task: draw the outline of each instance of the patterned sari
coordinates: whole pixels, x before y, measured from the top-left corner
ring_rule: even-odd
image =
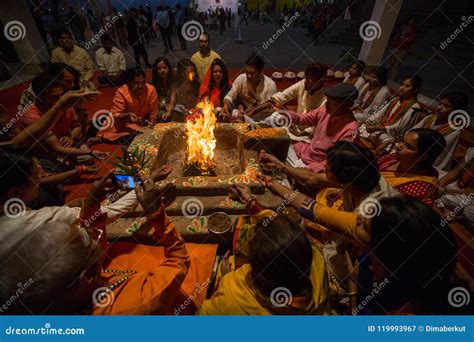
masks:
[[[390,170],[390,167],[397,163],[398,161],[395,154],[389,154],[378,159],[380,173],[392,187],[399,191],[402,195],[416,198],[428,206],[433,206],[434,202],[437,197],[437,188],[438,178],[434,176],[426,176],[410,173],[401,173]]]

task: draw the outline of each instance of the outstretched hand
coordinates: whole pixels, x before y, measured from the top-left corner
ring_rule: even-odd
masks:
[[[78,103],[82,103],[90,101],[96,98],[101,92],[93,90],[88,90],[83,88],[78,90],[72,90],[65,93],[62,96],[59,100],[58,103],[60,107],[70,107]]]
[[[142,206],[146,214],[152,214],[156,212],[163,206],[165,207],[169,205],[173,202],[175,198],[174,185],[169,183],[164,186],[157,186],[151,177],[147,177],[140,173],[138,175],[142,183],[142,187],[138,186],[135,189],[138,201]]]
[[[105,174],[102,178],[94,182],[90,191],[86,199],[86,205],[94,205],[101,202],[105,199],[107,194],[115,189],[115,186],[112,180],[112,175],[114,171],[113,169]]]
[[[242,185],[238,184],[234,184],[236,185],[232,185],[231,190],[233,195],[235,195],[231,197],[238,199],[241,203],[245,203],[244,204],[248,202],[252,196],[252,194],[251,189],[247,186]]]
[[[156,182],[162,181],[162,180],[166,179],[173,169],[174,168],[168,165],[165,165],[158,168],[153,168],[150,174],[150,177]]]

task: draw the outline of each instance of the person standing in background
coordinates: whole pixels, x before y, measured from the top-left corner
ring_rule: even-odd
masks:
[[[220,34],[222,35],[224,33],[225,29],[226,20],[226,16],[225,12],[223,8],[220,8],[218,13],[218,17],[220,25]]]
[[[409,21],[407,25],[402,26],[400,30],[397,34],[392,44],[393,46],[393,53],[390,60],[389,65],[389,69],[388,80],[395,80],[397,76],[400,67],[402,63],[404,63],[407,54],[415,38],[416,34],[416,20],[413,16]]]
[[[165,52],[170,52],[168,51],[173,50],[169,28],[170,28],[170,20],[168,12],[162,7],[164,6],[157,6],[157,8],[156,21],[159,26],[161,34],[165,48]]]
[[[228,28],[230,28],[231,24],[232,13],[231,12],[230,8],[228,8],[227,11],[227,16]]]
[[[122,47],[126,47],[127,45],[126,33],[125,28],[125,22],[124,18],[122,14],[117,12],[116,8],[112,8],[112,17],[115,21],[115,24],[113,25],[119,43]]]
[[[134,52],[135,61],[137,65],[141,65],[140,62],[140,56],[142,56],[144,60],[145,64],[147,68],[151,67],[151,66],[148,60],[148,55],[144,43],[144,38],[140,32],[137,23],[138,13],[136,9],[132,8],[126,25],[129,44],[132,48]]]
[[[241,9],[239,8],[235,17],[234,27],[235,29],[235,42],[240,43],[238,44],[242,43],[241,29],[243,18]]]
[[[184,9],[182,9],[180,5],[176,6],[177,13],[176,17],[177,33],[180,43],[181,47],[181,50],[186,50],[187,46],[186,45],[186,41],[183,36],[182,32],[182,28],[186,21],[186,18]]]

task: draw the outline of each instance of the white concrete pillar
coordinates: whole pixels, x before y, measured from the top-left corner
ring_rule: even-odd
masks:
[[[358,58],[363,61],[368,65],[377,65],[381,64],[384,53],[389,43],[393,28],[398,16],[403,0],[376,0],[370,20],[363,23],[361,26],[359,31],[362,39],[364,40]]]
[[[0,7],[0,19],[4,27],[4,32],[0,33],[5,35],[5,37],[11,41],[19,58],[24,63],[34,65],[50,60],[48,53],[47,47],[40,34],[33,18],[26,0],[2,0]]]

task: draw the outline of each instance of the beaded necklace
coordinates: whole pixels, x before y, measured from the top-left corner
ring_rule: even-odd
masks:
[[[111,284],[108,285],[103,288],[105,289],[96,295],[99,299],[101,295],[107,295],[113,292],[113,290],[122,284],[129,279],[132,275],[137,273],[137,271],[135,270],[122,270],[108,269],[101,272],[106,273],[121,275],[121,277],[117,280]],[[91,313],[90,312],[95,304],[92,302],[87,305],[81,312],[81,314]]]

